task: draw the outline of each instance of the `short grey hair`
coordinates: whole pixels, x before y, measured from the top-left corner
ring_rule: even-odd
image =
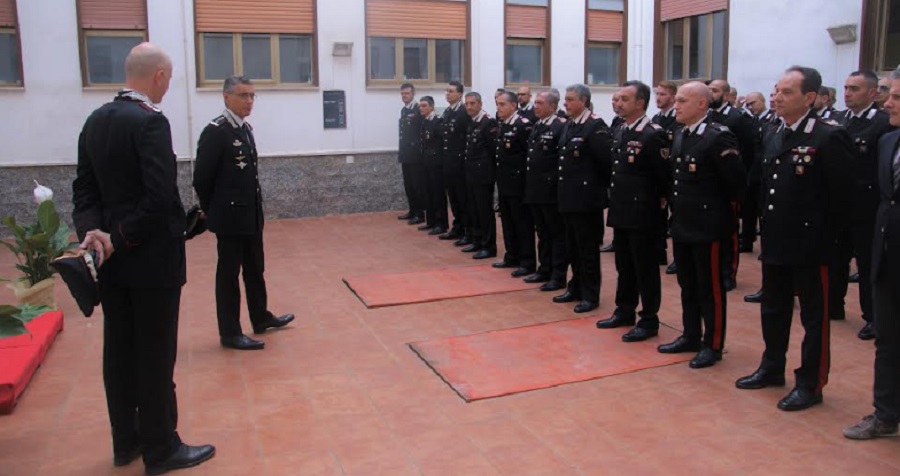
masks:
[[[465,98],[473,97],[480,103],[482,103],[482,96],[477,92],[471,91],[473,92],[466,93]]]
[[[560,99],[559,91],[554,88],[547,91],[543,91],[538,93],[537,97],[543,97],[551,106],[558,107]]]
[[[890,77],[891,81],[893,81],[900,80],[900,65],[898,65],[898,67],[891,73]]]
[[[233,93],[235,89],[238,85],[254,85],[250,79],[243,76],[234,75],[227,77],[224,81],[223,88],[223,92],[227,94]]]
[[[579,98],[583,100],[588,104],[591,102],[591,91],[589,87],[583,84],[574,84],[567,87],[566,90],[568,92],[574,92],[578,94]]]

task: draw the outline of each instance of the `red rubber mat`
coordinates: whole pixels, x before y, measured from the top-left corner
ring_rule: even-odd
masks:
[[[54,311],[43,314],[25,325],[31,333],[0,340],[0,414],[8,414],[13,410],[19,397],[46,355],[56,336],[63,328],[63,313],[59,311]]]

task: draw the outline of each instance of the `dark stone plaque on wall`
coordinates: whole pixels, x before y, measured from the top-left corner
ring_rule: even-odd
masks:
[[[342,129],[347,127],[346,120],[346,105],[345,92],[342,90],[325,90],[323,94],[324,124],[324,129]]]

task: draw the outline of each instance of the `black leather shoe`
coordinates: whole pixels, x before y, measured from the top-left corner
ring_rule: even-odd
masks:
[[[850,283],[859,283],[860,279],[860,277],[859,273],[854,273],[850,275],[849,274],[848,281]]]
[[[677,273],[677,267],[675,262],[674,261],[665,269],[665,274],[669,275],[673,275]]]
[[[586,300],[583,300],[572,309],[576,313],[584,313],[589,312],[599,307],[599,304],[600,303]]]
[[[755,293],[747,295],[744,296],[744,301],[750,303],[761,303],[763,295],[762,289],[761,289]]]
[[[672,353],[695,352],[699,351],[701,349],[701,345],[699,341],[692,341],[680,335],[676,340],[668,344],[658,346],[658,352],[663,353]]]
[[[544,292],[556,291],[565,288],[565,284],[560,282],[552,281],[548,281],[542,285],[539,289]]]
[[[858,338],[862,340],[870,340],[875,339],[876,335],[875,329],[872,322],[867,322],[862,329],[858,332]]]
[[[475,244],[469,239],[464,237],[463,237],[454,242],[453,245],[458,247],[462,247]]]
[[[610,317],[596,322],[596,327],[602,329],[610,329],[625,326],[634,326],[636,319],[635,315],[628,316],[624,316],[620,314],[614,314]]]
[[[689,363],[689,368],[698,369],[710,367],[722,359],[722,355],[721,351],[716,351],[708,347],[703,347]]]
[[[791,392],[779,401],[777,407],[784,411],[796,411],[803,410],[823,402],[823,397],[821,393],[815,393],[811,391],[795,387]]]
[[[417,227],[417,230],[422,231],[430,230],[434,228],[434,226],[433,225],[429,225],[426,223],[427,224]]]
[[[736,284],[735,280],[729,277],[725,277],[723,281],[723,287],[726,292],[730,292],[736,288]]]
[[[521,267],[518,268],[511,272],[511,276],[514,278],[519,278],[530,275],[534,274],[535,271],[532,269]]]
[[[535,273],[524,278],[523,281],[527,283],[546,283],[550,281],[550,276],[546,274]]]
[[[273,316],[258,325],[253,325],[253,330],[254,334],[261,334],[265,333],[266,329],[273,328],[279,328],[284,326],[293,321],[295,317],[293,314],[286,314],[277,318]]]
[[[114,466],[119,467],[127,466],[136,459],[142,455],[144,449],[143,445],[138,445],[126,451],[116,452],[114,454]]]
[[[412,213],[406,213],[397,217],[398,220],[408,220],[412,218],[413,217]]]
[[[481,246],[479,245],[473,244],[469,244],[469,245],[465,247],[460,251],[467,253],[469,253],[476,252],[481,250]]]
[[[439,235],[439,239],[442,240],[457,240],[461,238],[463,238],[459,234],[452,231]]]
[[[265,344],[264,342],[255,340],[245,335],[240,335],[229,338],[220,338],[221,345],[224,347],[240,350],[260,350],[264,348]]]
[[[739,389],[761,389],[767,387],[774,386],[781,387],[785,385],[785,379],[783,374],[773,374],[764,369],[761,368],[756,370],[753,374],[740,378],[735,382],[735,386]]]
[[[625,334],[622,337],[623,342],[638,342],[646,340],[650,338],[658,335],[658,329],[650,329],[639,327],[634,327],[629,331]]]
[[[428,233],[429,236],[433,236],[437,235],[442,236],[446,233],[446,229],[440,226],[434,226]]]
[[[500,269],[509,268],[514,268],[519,266],[515,263],[508,262],[504,260],[502,261],[496,262],[491,265],[494,268]]]
[[[416,216],[409,219],[407,222],[410,225],[416,225],[421,224],[425,222],[425,220],[421,217]]]
[[[479,251],[474,255],[473,254],[473,259],[479,260],[483,259],[487,259],[496,257],[497,254],[496,251],[490,251],[486,249],[482,249]]]
[[[600,248],[600,252],[605,252],[603,253],[610,252],[614,252],[615,250],[614,244],[613,243],[609,243],[611,244],[604,246]]]
[[[553,303],[566,303],[573,302],[577,300],[580,300],[580,296],[576,293],[572,291],[568,290],[563,294],[559,295],[552,298]]]
[[[148,475],[160,475],[173,470],[188,468],[196,466],[212,458],[215,454],[215,447],[211,445],[190,446],[182,443],[180,447],[169,457],[161,461],[151,464],[147,464],[144,472]]]

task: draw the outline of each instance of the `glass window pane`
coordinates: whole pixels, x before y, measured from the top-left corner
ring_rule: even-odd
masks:
[[[506,84],[513,84],[528,83],[537,84],[542,84],[543,58],[543,46],[536,44],[508,44],[506,50]]]
[[[19,48],[17,38],[14,33],[0,33],[0,84],[21,84],[21,75],[19,69]]]
[[[683,22],[681,19],[672,21],[666,23],[667,37],[667,78],[671,80],[677,80],[684,79],[683,63],[684,57]]]
[[[394,39],[388,38],[370,38],[370,79],[385,79],[387,80],[396,79],[396,43]]]
[[[242,51],[243,75],[251,79],[272,79],[271,48],[271,40],[270,35],[262,34],[242,34]]]
[[[882,41],[884,50],[881,60],[880,68],[886,71],[890,71],[900,65],[900,0],[891,0],[888,6],[888,10],[886,22],[885,35]]]
[[[88,35],[86,39],[86,49],[88,80],[89,84],[125,84],[124,62],[125,58],[132,48],[143,41],[143,36],[100,36]]]
[[[312,43],[310,37],[302,36],[279,35],[279,63],[281,75],[280,79],[282,83],[312,83]]]
[[[403,72],[405,80],[424,79],[428,79],[427,39],[405,39],[403,42],[403,62],[404,68]]]
[[[707,76],[707,58],[708,20],[708,15],[703,15],[689,18],[690,25],[689,56],[689,78],[699,78]]]
[[[619,60],[619,46],[607,45],[609,46],[589,46],[588,51],[587,78],[588,85],[613,85],[618,83],[619,73],[618,74]]]
[[[454,80],[463,81],[464,41],[460,40],[435,40],[435,49],[436,75],[435,82],[440,83],[446,83]]]
[[[588,8],[592,10],[622,11],[624,11],[624,0],[588,0]]]
[[[223,80],[229,76],[235,74],[234,61],[234,57],[233,38],[232,34],[210,33],[203,33],[203,40],[204,80]]]
[[[724,78],[725,37],[725,12],[721,11],[713,14],[713,33],[712,44],[711,67],[710,77],[714,79],[719,78]]]

